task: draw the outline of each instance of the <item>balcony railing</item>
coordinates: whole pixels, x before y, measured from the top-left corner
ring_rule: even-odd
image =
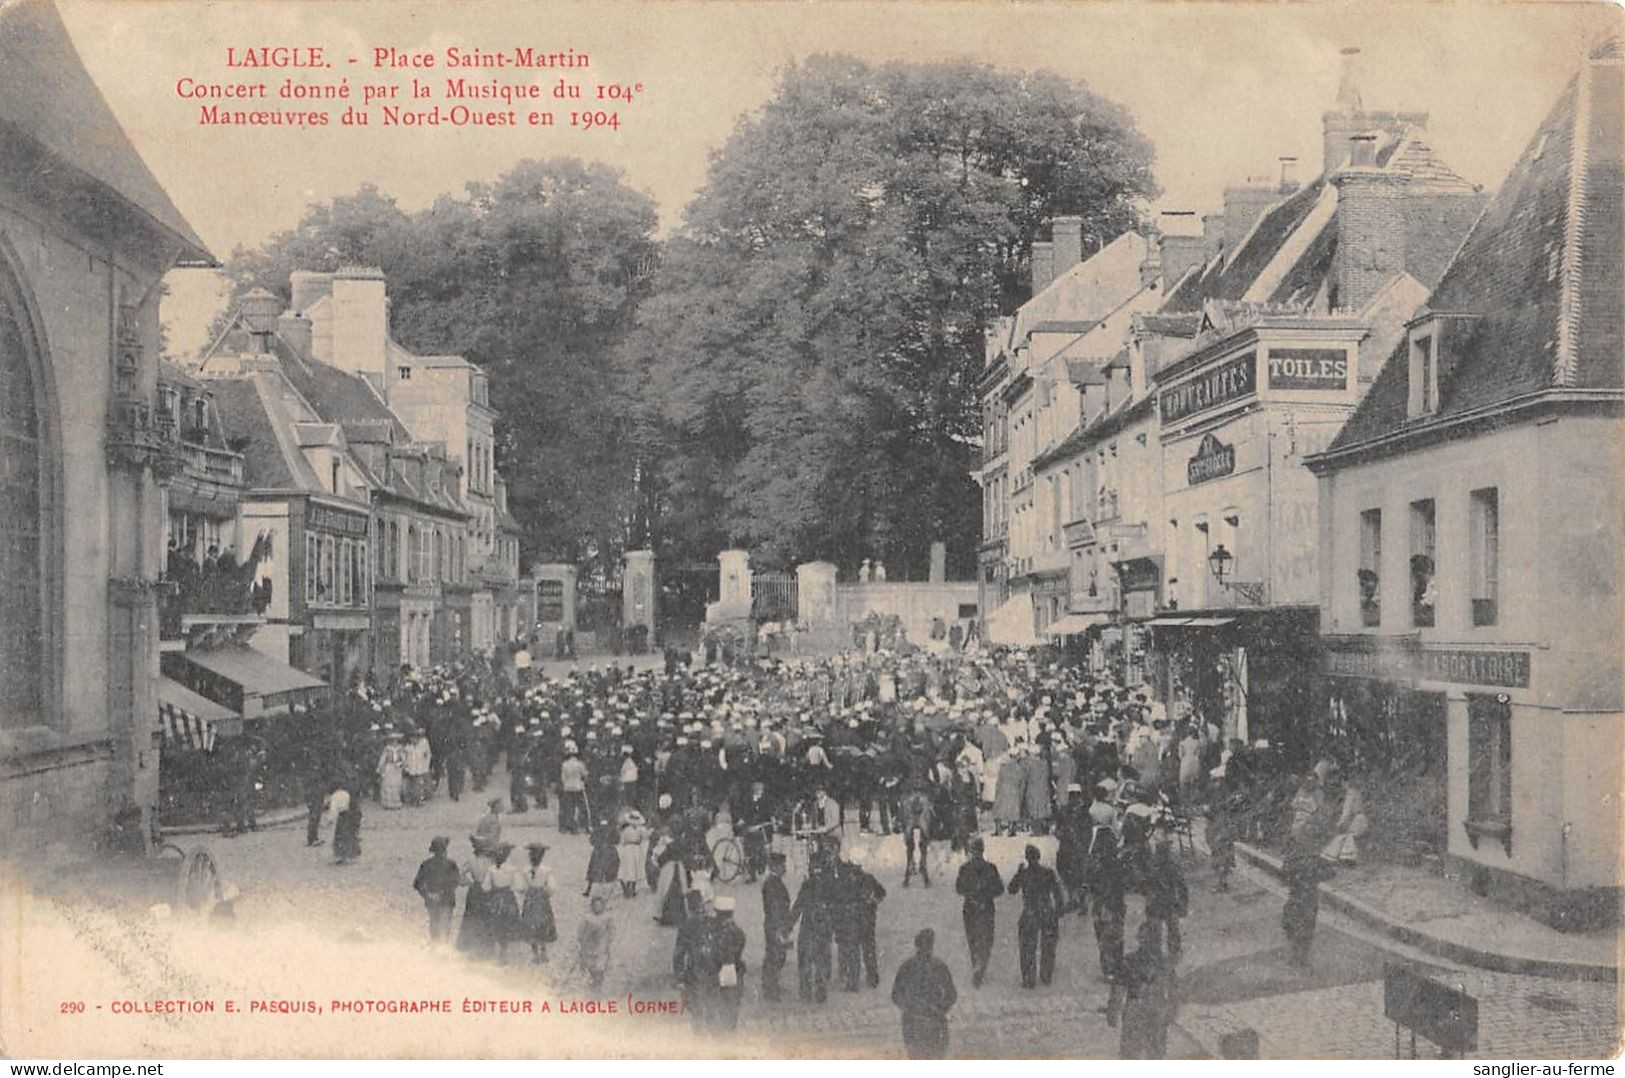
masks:
[[[186,471],[193,475],[203,477],[220,482],[240,485],[243,481],[243,461],[241,455],[184,440],[177,448],[184,458]]]

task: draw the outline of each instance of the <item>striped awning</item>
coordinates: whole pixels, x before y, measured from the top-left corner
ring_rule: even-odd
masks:
[[[171,747],[193,751],[212,751],[222,723],[240,719],[234,712],[207,699],[167,677],[160,677],[157,685],[161,736]]]

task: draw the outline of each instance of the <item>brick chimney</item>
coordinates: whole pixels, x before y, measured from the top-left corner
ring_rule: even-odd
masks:
[[[1202,216],[1203,230],[1203,245],[1206,258],[1210,258],[1221,250],[1223,246],[1225,231],[1225,218],[1223,214],[1207,214]]]
[[[1405,269],[1406,236],[1405,197],[1408,176],[1374,167],[1376,135],[1364,134],[1351,140],[1350,163],[1331,177],[1338,190],[1336,262],[1333,269],[1331,307],[1352,312],[1361,309],[1392,279]]]
[[[331,320],[331,354],[326,360],[342,370],[383,378],[387,375],[388,305],[384,275],[377,267],[343,267],[333,275],[329,316]]]
[[[1032,283],[1032,294],[1037,295],[1052,282],[1056,274],[1055,267],[1053,245],[1050,241],[1034,241],[1032,245],[1031,265]]]
[[[1267,208],[1280,197],[1274,186],[1250,182],[1246,185],[1227,187],[1224,193],[1224,246],[1228,258],[1233,258],[1239,249],[1241,243]]]
[[[1163,211],[1161,217],[1164,226],[1159,237],[1158,261],[1164,288],[1171,288],[1191,267],[1201,264],[1206,257],[1204,236],[1193,234],[1195,215],[1193,211]]]
[[[1052,235],[1054,258],[1054,276],[1058,277],[1083,260],[1083,217],[1069,215],[1054,218],[1052,222]]]
[[[1157,230],[1147,227],[1144,232],[1145,254],[1139,267],[1140,287],[1145,288],[1150,286],[1162,277],[1163,269],[1161,258],[1161,236]]]

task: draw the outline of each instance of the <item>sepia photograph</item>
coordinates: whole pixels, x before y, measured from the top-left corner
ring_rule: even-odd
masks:
[[[1228,1060],[1545,1060],[1548,1074],[1607,1075],[1622,1049],[1619,981],[1625,815],[1625,8],[1609,2],[1318,3],[630,0],[0,0],[0,1056],[70,1068],[69,1060],[1163,1060],[1182,1069]]]

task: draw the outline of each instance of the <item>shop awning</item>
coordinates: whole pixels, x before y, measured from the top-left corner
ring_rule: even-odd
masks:
[[[1194,619],[1186,617],[1157,617],[1143,623],[1145,625],[1151,627],[1168,627],[1185,625]]]
[[[1036,645],[1040,642],[1033,628],[1033,610],[1030,598],[1025,594],[1011,597],[989,615],[987,621],[987,639],[993,645],[1024,647]]]
[[[1185,627],[1219,627],[1231,624],[1236,620],[1232,618],[1210,617],[1194,617],[1184,623]]]
[[[240,701],[240,713],[247,719],[286,708],[289,704],[307,699],[326,691],[327,683],[250,647],[239,646],[214,649],[189,649],[174,655],[201,673],[201,677],[182,677],[187,683],[217,700]]]
[[[157,686],[159,705],[160,731],[165,742],[174,747],[197,751],[212,751],[222,724],[230,725],[240,720],[240,716],[225,707],[207,699],[167,677],[160,677]]]
[[[1110,619],[1106,614],[1094,613],[1092,614],[1069,614],[1064,616],[1047,626],[1044,631],[1047,635],[1054,636],[1072,635],[1084,632],[1091,628],[1109,623]]]

